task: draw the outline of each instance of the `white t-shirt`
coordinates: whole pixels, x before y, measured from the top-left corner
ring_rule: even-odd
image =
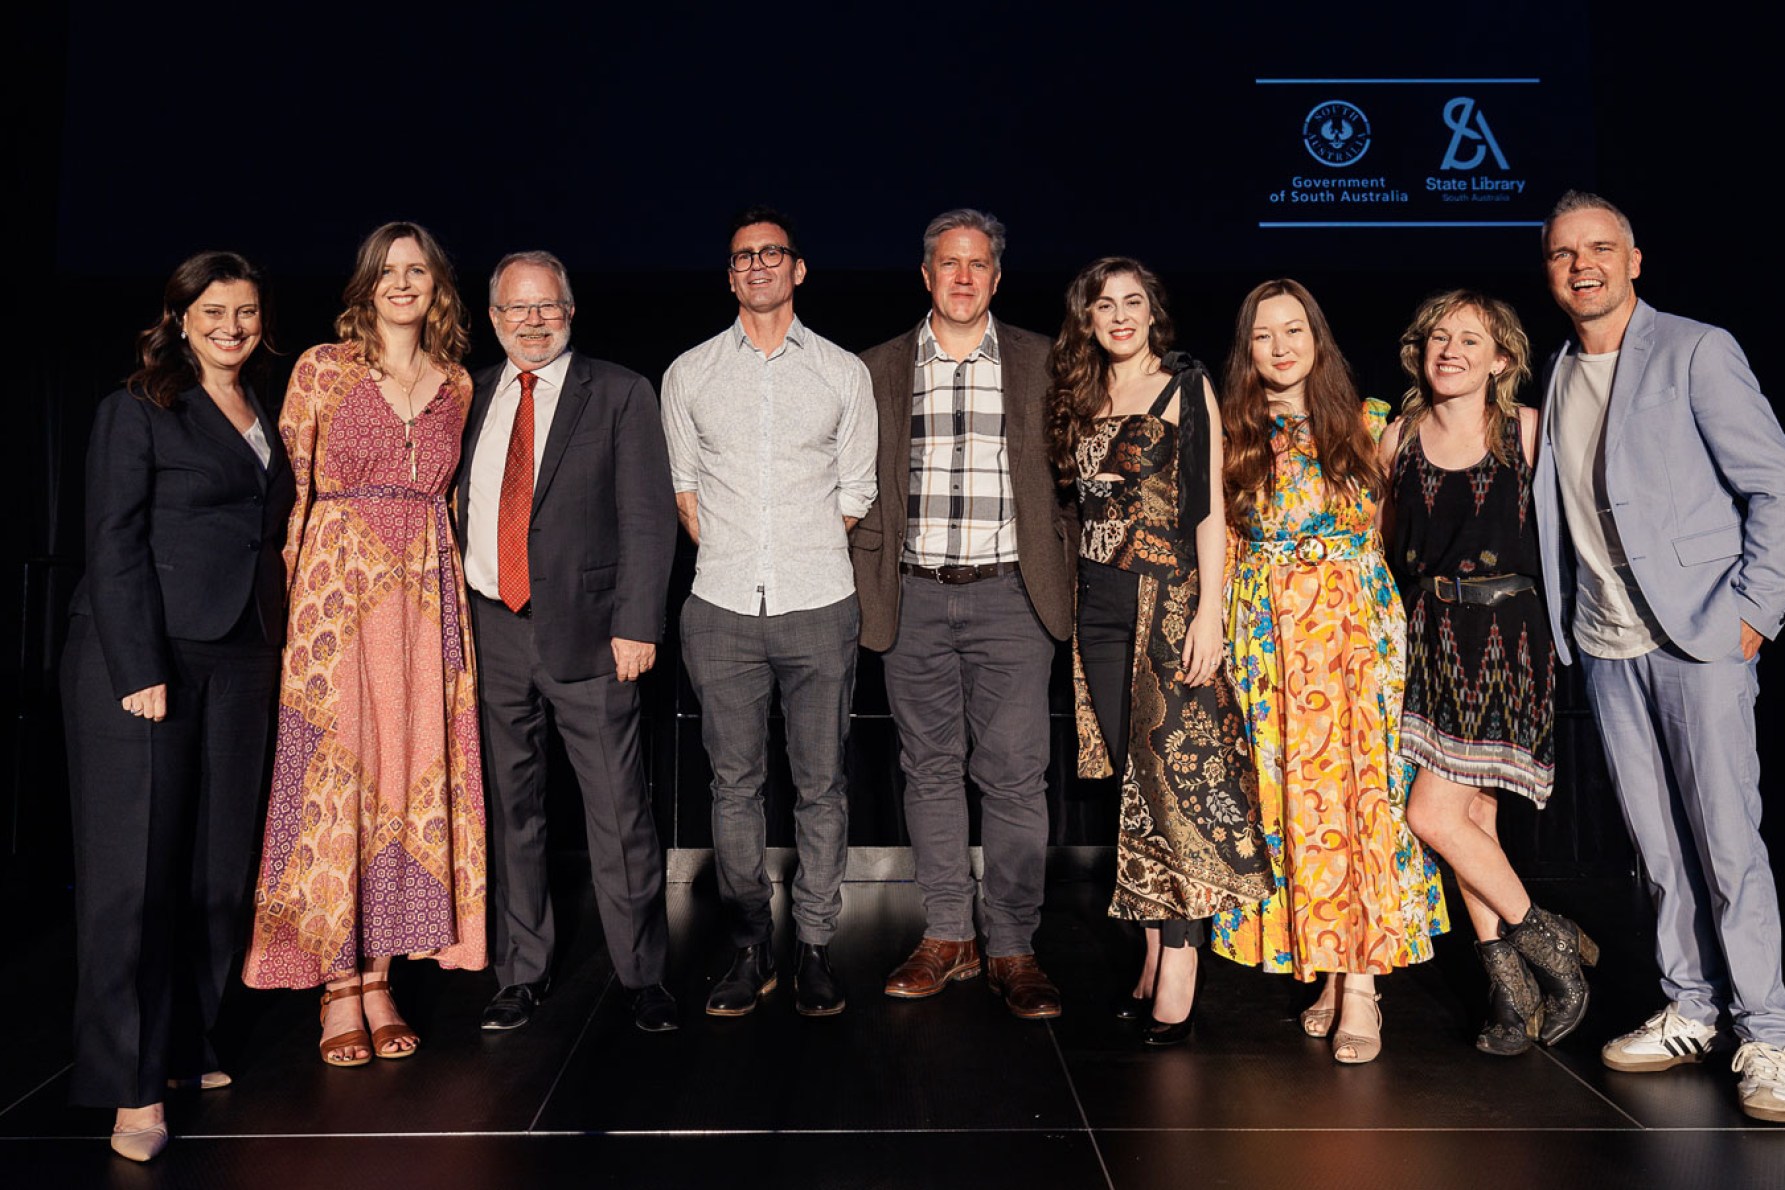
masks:
[[[242,434],[259,460],[263,470],[270,466],[271,448],[265,429],[257,418]]]
[[[1667,639],[1644,601],[1627,561],[1605,491],[1602,451],[1606,414],[1619,353],[1565,355],[1559,366],[1564,369],[1556,390],[1559,400],[1553,428],[1562,503],[1576,555],[1576,595],[1572,631],[1575,642],[1586,653],[1602,659],[1629,659],[1650,652]]]

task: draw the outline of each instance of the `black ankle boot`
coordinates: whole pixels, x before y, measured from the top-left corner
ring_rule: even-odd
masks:
[[[795,977],[795,1010],[805,1016],[831,1016],[842,1012],[846,1003],[843,987],[831,968],[826,946],[802,943],[799,948]]]
[[[1490,995],[1487,1019],[1476,1041],[1476,1047],[1483,1052],[1499,1056],[1515,1056],[1528,1050],[1539,1035],[1542,1019],[1542,995],[1539,986],[1511,943],[1503,939],[1476,943],[1477,950],[1490,981]]]
[[[741,1016],[753,1011],[760,997],[776,987],[777,979],[771,941],[766,941],[756,945],[739,948],[729,969],[713,988],[705,1009],[710,1016]]]
[[[1524,920],[1516,926],[1501,925],[1502,938],[1513,946],[1526,961],[1543,994],[1543,1022],[1537,1039],[1546,1047],[1558,1043],[1576,1028],[1587,1011],[1589,995],[1583,968],[1597,964],[1598,947],[1573,921],[1532,905]]]

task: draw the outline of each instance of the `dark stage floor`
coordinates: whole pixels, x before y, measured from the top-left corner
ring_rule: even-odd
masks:
[[[1643,900],[1628,883],[1542,883],[1538,900],[1580,917],[1605,946],[1589,1020],[1558,1050],[1498,1061],[1471,1048],[1483,992],[1467,938],[1447,939],[1434,963],[1384,981],[1385,1054],[1375,1065],[1344,1069],[1294,1025],[1308,989],[1205,956],[1193,1041],[1177,1051],[1143,1052],[1105,1007],[1132,976],[1136,942],[1103,916],[1106,888],[1079,880],[1051,885],[1039,951],[1066,996],[1065,1016],[1049,1025],[1014,1021],[976,979],[925,1002],[894,1002],[879,994],[880,981],[921,932],[918,894],[910,883],[851,883],[834,958],[853,996],[842,1017],[809,1021],[794,1014],[787,980],[752,1017],[719,1021],[700,1012],[706,991],[727,960],[710,885],[672,884],[673,986],[686,1011],[680,1033],[650,1037],[632,1029],[585,902],[556,990],[527,1030],[490,1037],[475,1028],[494,976],[412,965],[398,972],[398,995],[425,1042],[414,1059],[340,1071],[319,1064],[314,994],[236,992],[227,1013],[233,1088],[170,1097],[175,1143],[148,1168],[111,1157],[104,1140],[110,1113],[66,1108],[70,940],[65,927],[11,952],[3,973],[7,1055],[0,1072],[0,1181],[9,1187],[589,1187],[1154,1187],[1493,1188],[1785,1187],[1785,1130],[1748,1121],[1737,1109],[1727,1057],[1660,1075],[1617,1075],[1599,1065],[1597,1046],[1658,1007]]]

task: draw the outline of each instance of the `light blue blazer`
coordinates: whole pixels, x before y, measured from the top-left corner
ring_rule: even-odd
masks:
[[[1609,401],[1601,458],[1610,513],[1641,594],[1674,647],[1703,662],[1734,656],[1744,620],[1770,640],[1778,635],[1785,615],[1785,433],[1734,338],[1721,328],[1666,314],[1639,300],[1622,342]],[[1548,368],[1535,469],[1535,495],[1544,585],[1558,656],[1565,664],[1572,661],[1568,630],[1573,614],[1575,555],[1563,515],[1552,435],[1559,361],[1578,346],[1570,341],[1553,357]]]

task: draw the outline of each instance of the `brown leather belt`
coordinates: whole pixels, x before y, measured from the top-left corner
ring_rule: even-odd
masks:
[[[974,565],[953,565],[934,568],[924,567],[909,563],[901,563],[899,569],[901,574],[933,581],[947,585],[961,585],[973,583],[982,579],[1015,572],[1020,567],[1016,561]]]
[[[1462,578],[1444,576],[1424,577],[1419,580],[1423,589],[1432,593],[1442,602],[1495,606],[1517,594],[1535,589],[1535,580],[1525,575],[1496,575]]]

